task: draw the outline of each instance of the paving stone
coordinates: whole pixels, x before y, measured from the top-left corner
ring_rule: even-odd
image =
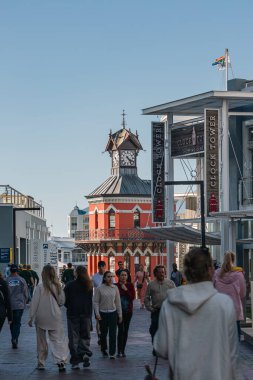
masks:
[[[28,316],[28,307],[24,312],[19,343],[19,347],[16,351],[11,348],[10,335],[8,324],[6,322],[0,335],[0,378],[4,380],[27,379],[32,380],[47,379],[52,380],[61,378],[73,380],[83,378],[90,380],[102,380],[106,379],[115,380],[142,380],[145,376],[145,364],[149,364],[153,368],[156,359],[152,356],[151,338],[148,332],[150,321],[150,313],[145,310],[140,310],[138,302],[135,300],[134,309],[134,314],[131,322],[128,342],[126,350],[127,357],[114,360],[106,359],[101,356],[100,348],[97,344],[97,339],[95,329],[92,333],[91,347],[93,354],[91,361],[91,366],[85,369],[80,366],[80,370],[73,371],[69,365],[67,365],[67,372],[59,374],[57,366],[53,362],[51,354],[49,354],[45,371],[38,371],[36,368],[37,361],[35,328],[31,328],[27,326]],[[240,357],[241,371],[244,376],[245,380],[253,380],[253,348],[246,342],[240,343]],[[159,380],[167,380],[167,362],[159,357],[157,371],[157,376]],[[66,326],[65,308],[62,309],[65,325]]]

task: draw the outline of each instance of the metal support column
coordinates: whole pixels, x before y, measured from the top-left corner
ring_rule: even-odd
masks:
[[[228,110],[228,101],[224,99],[222,105],[222,141],[221,145],[222,159],[221,186],[221,211],[224,212],[229,211],[229,133]],[[224,256],[224,252],[229,249],[229,242],[231,239],[229,236],[229,221],[226,219],[221,220],[221,253],[220,260],[222,263]]]
[[[172,112],[167,114],[166,131],[166,136],[165,138],[166,144],[165,152],[166,156],[165,163],[166,181],[174,181],[174,161],[171,155],[171,127],[173,123],[173,116]],[[173,185],[166,188],[167,211],[167,215],[166,226],[170,226],[172,222],[170,221],[174,220],[174,189]],[[166,240],[167,262],[167,277],[170,277],[171,268],[174,261],[174,253],[175,245],[173,241]]]

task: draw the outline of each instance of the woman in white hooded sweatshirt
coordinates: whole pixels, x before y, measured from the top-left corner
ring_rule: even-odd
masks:
[[[189,284],[168,291],[168,295],[162,306],[159,321],[159,328],[154,338],[154,348],[158,356],[168,359],[169,371],[169,379],[178,380],[234,380],[241,379],[238,366],[238,345],[236,323],[236,317],[233,302],[228,296],[217,292],[212,283],[213,270],[212,259],[207,248],[193,248],[184,258],[184,272]]]
[[[37,285],[30,307],[30,319],[28,323],[31,328],[33,320],[35,321],[37,340],[38,364],[37,369],[41,370],[45,369],[45,363],[48,353],[48,346],[46,336],[46,331],[48,334],[49,340],[51,344],[51,349],[55,362],[58,366],[60,372],[65,371],[65,364],[69,355],[68,344],[64,332],[60,307],[65,304],[65,295],[62,289],[53,267],[49,265],[43,267],[42,276],[42,284]]]

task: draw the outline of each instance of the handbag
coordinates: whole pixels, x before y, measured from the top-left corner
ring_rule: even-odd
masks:
[[[149,365],[145,365],[145,368],[148,374],[145,376],[144,380],[158,380],[156,376],[155,378],[155,376],[158,360],[158,356],[156,356],[156,357],[153,373],[152,372]]]
[[[143,275],[142,283],[138,284],[137,285],[137,289],[142,289],[144,280],[146,275],[145,276],[145,271]]]

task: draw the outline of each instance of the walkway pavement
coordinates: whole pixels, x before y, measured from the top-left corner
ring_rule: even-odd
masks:
[[[59,375],[57,367],[53,363],[51,355],[49,355],[45,371],[41,372],[36,369],[36,344],[35,329],[27,327],[28,313],[27,309],[24,314],[18,350],[12,350],[10,342],[10,335],[8,326],[6,322],[0,335],[0,376],[1,380],[5,380],[30,379],[35,380],[47,378],[51,380],[60,378],[75,380],[85,376],[86,380],[100,380],[105,379],[116,380],[143,380],[146,374],[144,368],[145,364],[149,364],[153,369],[154,361],[154,357],[152,356],[150,338],[148,331],[150,319],[149,313],[145,310],[140,310],[137,301],[135,301],[134,314],[130,328],[130,334],[126,352],[127,356],[126,358],[117,359],[114,361],[102,358],[99,349],[95,332],[92,332],[92,347],[93,353],[92,362],[90,367],[76,371],[72,371],[69,364],[66,372]],[[244,342],[240,343],[240,361],[242,372],[245,380],[253,380],[253,347]],[[159,359],[158,363],[157,376],[159,380],[167,380],[167,364],[165,360]]]

